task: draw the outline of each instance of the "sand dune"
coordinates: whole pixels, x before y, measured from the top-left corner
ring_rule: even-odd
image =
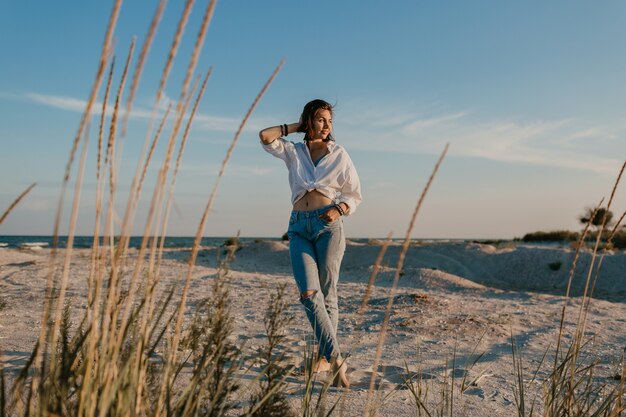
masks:
[[[554,344],[573,251],[567,247],[506,244],[500,246],[466,243],[413,245],[409,251],[394,303],[390,326],[381,366],[374,371],[372,363],[400,247],[395,244],[388,249],[365,314],[357,312],[380,246],[375,244],[348,244],[339,289],[341,311],[339,337],[344,351],[349,352],[349,373],[353,388],[348,391],[333,391],[331,397],[344,395],[344,415],[361,415],[372,372],[378,376],[380,393],[387,397],[380,406],[381,416],[416,415],[406,381],[421,375],[423,382],[437,388],[452,376],[478,382],[458,396],[469,416],[509,416],[515,413],[510,338],[512,333],[520,345],[528,372],[535,367],[546,350]],[[263,316],[266,303],[278,284],[287,283],[293,301],[288,310],[296,316],[285,343],[291,362],[300,365],[304,350],[311,337],[290,273],[288,246],[282,242],[259,241],[242,247],[230,267],[233,312],[236,316],[236,337],[253,350],[264,343]],[[0,300],[4,306],[0,313],[0,345],[3,366],[10,372],[16,372],[34,346],[40,322],[49,250],[23,250],[0,248]],[[611,383],[611,378],[619,369],[620,354],[626,345],[626,252],[617,252],[605,256],[596,286],[588,323],[588,334],[596,337],[588,357],[598,359],[597,377]],[[224,248],[204,248],[199,257],[189,302],[190,309],[207,295],[216,272],[217,256]],[[73,261],[70,292],[77,315],[84,308],[87,289],[85,280],[89,265],[89,251],[78,250]],[[571,331],[591,254],[584,252],[574,277],[573,290],[574,297],[568,310],[567,329]],[[167,282],[179,279],[189,255],[189,250],[167,250],[162,270]],[[289,379],[296,408],[302,380],[295,375]],[[485,354],[473,368],[467,369],[463,366],[473,358],[473,350]],[[548,369],[541,369],[539,379],[546,377]],[[453,356],[457,365],[452,367]]]

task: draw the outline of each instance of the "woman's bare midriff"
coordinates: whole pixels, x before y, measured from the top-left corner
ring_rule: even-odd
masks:
[[[326,206],[333,203],[333,201],[316,190],[308,192],[294,204],[293,209],[297,211],[306,211],[315,210]]]

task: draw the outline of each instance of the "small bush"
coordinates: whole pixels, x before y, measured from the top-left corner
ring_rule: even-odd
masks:
[[[243,247],[238,236],[235,237],[231,237],[226,239],[222,245],[224,249],[222,255],[224,256],[228,256],[233,253],[240,251]]]
[[[558,230],[556,231],[551,231],[547,232],[539,231],[531,233],[525,234],[521,241],[528,242],[553,242],[574,241],[578,240],[580,233],[563,230]]]
[[[240,246],[240,241],[238,237],[229,237],[231,238],[227,238],[222,245],[223,246]]]
[[[548,266],[551,270],[556,271],[557,271],[561,268],[562,264],[562,262],[560,261],[556,261],[549,263]]]
[[[626,249],[626,231],[620,231],[615,234],[612,240],[612,244],[615,249]]]

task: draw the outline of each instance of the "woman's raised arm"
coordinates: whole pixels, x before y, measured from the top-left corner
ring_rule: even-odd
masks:
[[[276,126],[269,127],[262,130],[259,133],[260,140],[265,144],[269,144],[273,142],[278,138],[286,136],[291,133],[297,132],[300,125],[298,121],[297,123],[288,124]]]

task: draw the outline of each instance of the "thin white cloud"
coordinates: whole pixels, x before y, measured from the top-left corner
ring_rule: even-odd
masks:
[[[266,176],[274,174],[279,169],[275,167],[252,166],[244,165],[229,164],[227,171],[227,176],[240,176],[244,177],[257,176]],[[204,164],[200,165],[196,164],[183,164],[180,169],[181,174],[211,178],[216,176],[219,171],[220,165],[213,163],[209,164]]]
[[[453,153],[457,155],[478,157],[503,162],[525,163],[614,174],[615,168],[621,163],[618,159],[600,156],[567,146],[560,139],[564,129],[569,126],[567,122],[556,122],[536,122],[529,125],[521,125],[514,123],[493,123],[485,125],[479,125],[459,132],[463,140],[448,139],[453,145]]]
[[[445,115],[431,118],[414,120],[404,126],[400,131],[406,134],[417,134],[425,131],[430,128],[438,126],[444,126],[451,122],[461,118],[467,115],[469,113],[463,112],[453,114]]]
[[[496,120],[485,121],[477,120],[479,116],[468,111],[461,111],[428,115],[415,111],[412,118],[408,117],[409,111],[399,114],[388,114],[387,118],[380,116],[370,123],[359,118],[359,123],[353,123],[348,115],[341,115],[349,121],[345,132],[350,132],[343,141],[352,149],[392,152],[436,154],[442,150],[446,142],[451,142],[450,153],[457,156],[476,157],[503,162],[532,164],[613,174],[623,162],[620,158],[626,157],[626,135],[622,126],[606,126],[602,128],[586,125],[574,119],[526,121]]]
[[[48,106],[71,111],[75,112],[79,112],[84,111],[87,101],[68,97],[58,96],[45,95],[34,93],[26,93],[25,96],[28,99],[34,102]],[[101,108],[101,104],[97,107]]]
[[[83,112],[87,104],[86,100],[66,96],[48,95],[30,92],[24,94],[24,98],[30,101],[47,106],[63,110],[74,112]],[[233,133],[240,127],[241,119],[232,117],[211,115],[198,112],[194,118],[194,129],[206,131],[212,131]],[[131,112],[130,119],[150,120],[151,112],[148,108],[134,107]],[[245,131],[257,131],[268,125],[263,124],[258,121],[249,121],[245,127]],[[101,115],[102,103],[96,102],[93,109],[93,115]],[[114,109],[111,103],[106,106],[106,115],[111,115]],[[163,114],[168,105],[163,104],[159,106],[159,113]],[[166,103],[165,99],[162,103]],[[123,107],[120,111],[124,111]]]
[[[572,119],[523,122],[507,120],[479,121],[477,115],[469,111],[437,112],[431,108],[413,110],[408,106],[386,106],[384,111],[379,104],[376,111],[353,111],[350,117],[350,109],[344,109],[341,116],[343,127],[340,133],[350,133],[340,138],[350,146],[365,150],[410,153],[438,153],[447,141],[452,144],[450,153],[457,156],[478,157],[501,162],[524,163],[613,174],[626,155],[621,149],[626,149],[626,132],[624,126],[586,126]],[[234,134],[242,120],[231,117],[196,113],[193,129]],[[40,94],[30,92],[22,97],[39,104],[74,112],[82,112],[86,104],[85,100],[62,96]],[[258,118],[247,123],[245,131],[255,132],[274,123],[266,118]],[[152,114],[146,108],[135,107],[130,118],[148,120]],[[99,115],[103,104],[95,103],[94,115]],[[610,142],[610,146],[598,146],[600,140]],[[261,172],[254,173],[248,168],[246,172],[255,175],[266,175]],[[113,109],[110,104],[105,111],[110,115]],[[359,103],[355,108],[362,109],[364,103]]]

